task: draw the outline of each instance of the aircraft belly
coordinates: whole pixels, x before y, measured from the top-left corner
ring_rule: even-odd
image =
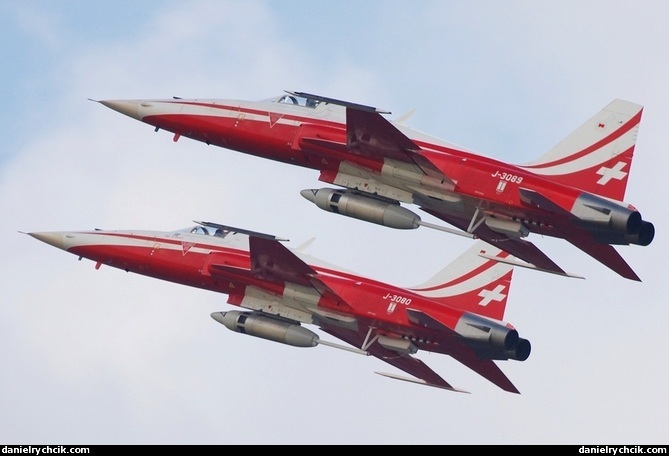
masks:
[[[131,246],[125,247],[115,246],[112,252],[105,246],[91,246],[74,248],[69,251],[74,254],[82,256],[97,262],[102,265],[118,268],[126,271],[158,278],[164,280],[209,289],[216,289],[207,278],[203,279],[201,272],[203,261],[202,255],[194,254],[187,260],[181,252],[169,249],[163,249],[161,244],[157,242],[150,246],[144,247]]]
[[[531,232],[551,236],[555,235],[554,225],[555,217],[540,211],[535,211],[530,208],[517,208],[491,201],[469,197],[463,197],[460,201],[453,203],[432,198],[421,198],[417,204],[424,210],[450,223],[449,219],[457,218],[468,224],[475,222],[485,216],[492,216],[500,219],[513,221],[521,223]]]
[[[450,205],[459,206],[462,201],[461,196],[453,192],[453,185],[446,179],[441,180],[427,176],[416,166],[401,162],[385,159],[380,171],[372,168],[357,165],[348,161],[342,161],[339,166],[337,174],[332,178],[326,179],[327,174],[322,175],[321,180],[345,187],[388,198],[408,204],[416,204],[420,201],[435,200]]]
[[[291,123],[284,123],[278,122],[272,125],[266,120],[252,120],[234,112],[232,116],[188,116],[178,114],[146,117],[144,121],[157,127],[194,140],[268,159],[316,169],[318,165],[308,159],[303,152],[292,147],[292,143],[296,127]],[[176,135],[175,141],[179,139]]]

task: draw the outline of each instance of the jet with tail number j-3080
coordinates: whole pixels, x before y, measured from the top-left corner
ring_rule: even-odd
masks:
[[[650,245],[656,233],[653,224],[645,220],[634,206],[624,202],[643,106],[627,101],[614,100],[537,160],[524,165],[514,165],[481,155],[409,128],[400,121],[390,121],[383,116],[390,113],[373,107],[301,92],[287,92],[282,96],[260,101],[247,101],[216,99],[104,100],[98,102],[112,109],[160,129],[174,132],[174,142],[182,136],[236,151],[320,171],[319,180],[342,188],[304,189],[302,195],[324,210],[398,229],[413,229],[424,226],[483,240],[528,263],[528,267],[563,275],[570,275],[533,244],[523,239],[531,233],[564,239],[627,279],[640,281],[639,277],[615,249],[614,245]],[[426,222],[401,204],[413,205],[457,228],[450,228]]]
[[[312,258],[301,249],[290,249],[274,236],[208,222],[197,222],[195,226],[171,232],[124,230],[100,230],[65,232],[30,232],[32,237],[73,254],[94,261],[97,268],[104,265],[171,282],[227,294],[227,303],[245,309],[215,312],[210,316],[232,331],[298,347],[314,347],[320,344],[373,356],[411,375],[377,372],[388,377],[460,392],[415,355],[419,350],[449,355],[504,390],[513,393],[519,392],[496,364],[496,360],[526,360],[531,352],[530,341],[521,337],[513,326],[503,321],[514,266],[507,253],[480,240],[424,284],[409,288],[402,288],[366,278]],[[303,325],[314,325],[324,332],[347,343],[341,344],[325,340]]]

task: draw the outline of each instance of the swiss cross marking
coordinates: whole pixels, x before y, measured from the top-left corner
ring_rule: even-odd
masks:
[[[616,163],[613,168],[601,167],[596,173],[602,176],[596,183],[600,185],[605,185],[612,179],[621,180],[627,176],[627,173],[622,171],[626,164],[626,163],[621,161]]]
[[[492,301],[500,302],[507,296],[501,292],[504,290],[505,286],[501,285],[498,285],[492,290],[481,290],[478,296],[484,298],[477,304],[481,306],[486,306]]]

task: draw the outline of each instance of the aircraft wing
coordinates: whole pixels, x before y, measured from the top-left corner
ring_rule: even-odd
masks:
[[[249,252],[251,263],[250,269],[240,268],[223,264],[212,263],[209,267],[210,273],[225,280],[230,280],[241,285],[252,285],[266,290],[273,293],[277,292],[276,284],[281,285],[286,282],[314,288],[319,294],[334,303],[349,306],[339,296],[317,277],[318,273],[277,240],[263,237],[249,236]]]
[[[446,182],[453,183],[449,176],[445,175],[425,157],[417,152],[422,150],[415,142],[403,133],[379,113],[347,107],[346,117],[347,121],[347,148],[351,152],[382,161],[385,157],[417,166],[420,171],[426,175],[438,178]]]
[[[346,114],[347,128],[347,144],[350,151],[371,157],[390,158],[400,161],[413,163],[411,153],[421,149],[413,141],[401,132],[377,112],[373,112],[351,108],[347,108]]]
[[[451,182],[450,178],[446,176],[426,158],[416,152],[422,149],[410,138],[403,133],[382,115],[390,113],[373,107],[302,92],[294,92],[297,95],[343,106],[346,108],[346,145],[316,136],[312,137],[308,135],[303,138],[305,142],[324,146],[341,155],[337,158],[345,160],[347,153],[361,156],[381,163],[387,158],[417,166],[422,173]]]
[[[317,137],[307,137],[305,141],[328,146],[333,149],[341,150],[371,158],[377,161],[382,161],[385,157],[408,163],[414,163],[412,153],[421,149],[411,139],[402,133],[380,114],[387,114],[391,112],[360,104],[304,92],[287,92],[291,94],[345,107],[347,128],[346,143],[345,149],[344,144]]]
[[[394,378],[427,385],[458,392],[468,392],[455,388],[442,378],[422,361],[407,354],[402,354],[383,348],[379,343],[373,343],[366,350],[371,355],[421,380],[419,381],[407,378],[381,373],[383,375]],[[359,332],[329,325],[321,325],[320,328],[324,331],[341,340],[342,340],[355,347],[362,347],[365,341],[365,336]]]
[[[276,282],[286,282],[295,283],[301,285],[311,285],[310,277],[317,273],[308,265],[291,252],[283,245],[279,242],[252,236],[249,239],[251,270],[254,275],[262,280],[266,280]]]

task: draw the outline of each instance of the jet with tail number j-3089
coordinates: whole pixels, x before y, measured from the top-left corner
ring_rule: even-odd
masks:
[[[640,281],[639,277],[615,249],[614,245],[650,245],[656,232],[653,224],[643,219],[638,209],[624,201],[643,107],[617,98],[535,161],[524,165],[514,165],[481,155],[409,128],[401,122],[385,119],[388,112],[372,107],[302,92],[287,92],[282,96],[260,101],[247,101],[216,99],[110,100],[99,101],[105,106],[160,129],[174,133],[174,142],[182,136],[236,151],[320,171],[319,180],[342,188],[304,189],[302,195],[323,210],[399,229],[413,229],[424,226],[483,240],[529,263],[528,267],[563,275],[569,275],[534,244],[524,239],[531,233],[564,239],[627,279]],[[454,227],[450,228],[426,222],[402,204],[414,205]]]
[[[227,294],[227,303],[245,309],[214,312],[210,316],[232,331],[298,347],[314,347],[320,344],[373,356],[411,375],[377,372],[387,377],[460,392],[415,355],[419,350],[449,355],[507,392],[519,392],[497,365],[496,360],[526,360],[531,352],[530,341],[521,337],[513,326],[503,321],[513,270],[513,262],[507,253],[480,240],[424,284],[414,287],[402,288],[366,278],[315,259],[299,248],[290,249],[274,236],[208,222],[198,222],[195,226],[171,232],[124,230],[101,230],[62,232],[30,232],[32,237],[73,254],[94,261],[97,268],[104,265],[171,282]],[[325,340],[303,325],[314,325],[345,344]]]

